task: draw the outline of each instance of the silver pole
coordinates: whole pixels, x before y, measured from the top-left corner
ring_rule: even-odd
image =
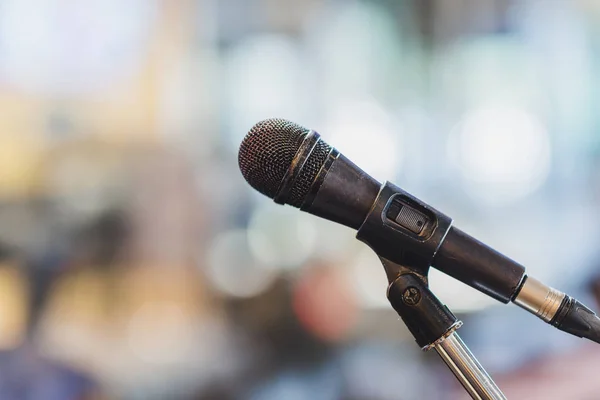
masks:
[[[435,349],[473,399],[480,400],[507,400],[504,395],[467,347],[455,331],[444,340],[434,346]]]

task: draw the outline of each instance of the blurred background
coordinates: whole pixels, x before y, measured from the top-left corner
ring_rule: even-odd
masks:
[[[237,167],[237,147],[251,126],[263,118],[283,117],[319,131],[333,145],[379,180],[390,180],[454,218],[455,225],[524,264],[530,274],[593,305],[600,290],[600,7],[599,1],[414,0],[0,0],[0,400],[132,399],[348,400],[453,399],[463,396],[452,375],[434,353],[422,353],[385,298],[386,277],[376,256],[354,238],[354,231],[273,203],[246,185]],[[600,348],[561,333],[514,306],[504,306],[432,270],[431,288],[466,323],[459,332],[510,399],[597,398],[600,384],[593,374],[600,366]]]

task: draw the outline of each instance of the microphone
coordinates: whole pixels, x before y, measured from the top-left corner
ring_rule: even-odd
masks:
[[[425,277],[429,266],[433,267],[504,303],[512,302],[561,330],[600,343],[600,320],[595,313],[575,299],[526,275],[524,267],[453,226],[451,218],[387,181],[381,184],[324,141],[318,133],[286,120],[274,118],[259,122],[249,131],[241,144],[238,156],[239,167],[246,181],[255,189],[280,204],[288,204],[299,209],[357,230],[357,238],[371,247],[381,259],[390,283],[407,267],[420,269]]]

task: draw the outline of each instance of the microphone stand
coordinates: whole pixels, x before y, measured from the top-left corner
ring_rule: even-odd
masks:
[[[424,350],[435,349],[473,399],[490,400],[503,400],[507,399],[459,337],[456,331],[462,324],[446,306],[442,304],[428,288],[427,274],[443,242],[451,230],[452,219],[427,205],[391,183],[385,182],[357,233],[357,238],[367,244],[378,255],[385,269],[389,284],[387,291],[388,299],[415,338],[418,345]],[[490,258],[487,251],[466,251],[460,246],[458,253],[451,255],[453,264],[470,263],[466,255],[478,258],[476,265],[492,265],[482,274],[481,267],[472,272],[472,265],[465,265],[469,271],[460,273],[484,278],[479,287],[490,288],[488,293],[501,300],[506,300],[503,295],[508,291],[512,292],[524,275],[524,267],[499,265],[494,257]]]
[[[251,185],[280,204],[289,204],[312,214],[357,230],[356,238],[367,244],[382,260],[389,281],[388,298],[423,350],[435,349],[473,399],[505,399],[505,397],[455,332],[462,324],[435,296],[428,288],[427,277],[430,265],[503,303],[513,302],[548,323],[566,332],[600,343],[600,319],[595,313],[575,299],[527,276],[524,267],[456,228],[452,227],[452,219],[391,183],[380,184],[333,148],[321,141],[318,133],[306,129],[284,120],[272,119],[256,124],[240,146],[239,161],[242,173]],[[302,138],[289,165],[277,148],[292,149],[295,140]],[[274,163],[269,172],[255,169],[270,160]],[[282,179],[277,188],[272,187],[272,179],[282,173]]]
[[[381,258],[390,283],[387,290],[388,299],[415,338],[419,346],[425,351],[435,349],[439,355],[473,399],[484,400],[506,400],[505,396],[458,335],[456,331],[463,324],[453,314],[428,288],[427,275],[428,267],[424,269],[411,267],[406,267]]]

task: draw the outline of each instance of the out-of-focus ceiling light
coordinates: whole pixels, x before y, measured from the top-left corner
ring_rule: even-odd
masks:
[[[464,179],[467,191],[477,198],[494,205],[503,205],[517,201],[532,193],[544,183],[548,176],[550,168],[550,138],[545,128],[533,114],[522,110],[505,108],[474,109],[465,115],[455,128],[449,142],[449,156],[458,167]]]
[[[266,290],[276,277],[276,271],[265,267],[255,258],[249,249],[246,230],[233,230],[217,236],[211,247],[206,268],[206,274],[213,287],[224,295],[243,298],[256,296]]]
[[[135,0],[128,1],[112,0],[79,1],[47,0],[4,0],[0,9],[0,80],[25,90],[34,92],[71,93],[104,88],[107,83],[128,74],[137,67],[146,49],[157,12],[157,0]]]
[[[299,266],[313,254],[315,247],[317,235],[313,216],[303,213],[292,207],[282,207],[269,203],[264,207],[257,209],[252,216],[249,226],[248,233],[249,250],[255,258],[267,266],[274,269],[287,269]]]
[[[227,100],[230,107],[228,121],[230,134],[229,143],[236,151],[243,137],[256,122],[270,117],[282,117],[302,123],[302,111],[310,94],[304,89],[303,80],[306,64],[303,60],[297,44],[288,36],[276,34],[262,34],[248,37],[235,45],[224,55],[224,78]]]
[[[381,181],[397,176],[402,165],[403,149],[401,142],[403,130],[401,124],[379,104],[370,98],[340,101],[332,110],[326,118],[321,134],[329,144],[335,147],[365,171]]]

